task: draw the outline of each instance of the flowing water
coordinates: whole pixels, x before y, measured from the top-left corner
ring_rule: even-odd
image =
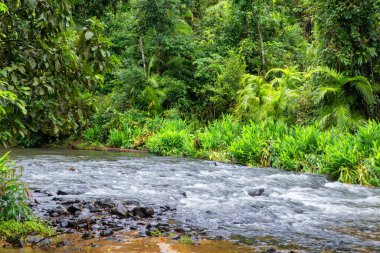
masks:
[[[242,166],[181,158],[173,158],[159,157],[146,154],[128,154],[65,150],[18,150],[13,151],[11,157],[16,160],[16,164],[24,167],[24,180],[28,182],[31,189],[43,189],[55,193],[59,189],[68,187],[83,194],[74,197],[86,199],[105,198],[128,200],[137,200],[144,204],[159,207],[168,205],[176,209],[173,218],[196,227],[205,228],[209,237],[220,236],[257,247],[264,245],[273,245],[304,250],[308,252],[319,252],[326,250],[337,252],[380,252],[380,189],[329,182],[324,176],[290,173],[274,169],[262,168],[250,168]],[[248,191],[255,188],[265,188],[263,196],[253,197],[249,196]],[[67,169],[74,167],[75,171]]]

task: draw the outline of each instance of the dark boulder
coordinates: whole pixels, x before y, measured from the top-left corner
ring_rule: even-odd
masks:
[[[107,230],[102,230],[100,233],[101,236],[110,236],[114,234],[114,231],[111,229],[105,229]]]
[[[271,247],[272,248],[268,248],[266,251],[266,253],[276,253],[277,251],[275,248]]]
[[[83,206],[81,203],[78,203],[70,205],[67,209],[70,213],[74,214],[78,212],[79,212],[79,215],[81,210],[82,210]]]
[[[61,188],[63,189],[59,189],[57,192],[57,195],[80,195],[84,193],[86,191],[74,190],[67,188]]]
[[[143,218],[152,217],[154,214],[154,209],[150,207],[135,207],[133,210],[133,216],[137,218]]]

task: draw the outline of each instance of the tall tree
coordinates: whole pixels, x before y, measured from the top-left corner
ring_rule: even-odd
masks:
[[[26,103],[27,114],[16,105],[8,104],[5,108],[7,115],[0,120],[1,132],[9,131],[13,134],[25,134],[29,132],[38,132],[42,135],[49,136],[54,136],[71,133],[86,122],[86,113],[89,107],[87,91],[104,79],[100,74],[110,66],[111,56],[107,50],[110,42],[102,36],[103,25],[98,20],[90,20],[82,30],[78,33],[71,17],[70,4],[68,0],[51,0],[41,1],[19,0],[8,0],[3,2],[7,8],[6,12],[0,14],[0,79],[3,90],[11,91]]]
[[[350,76],[357,75],[363,75],[374,79],[380,80],[380,62],[378,53],[380,49],[380,32],[379,28],[380,18],[380,2],[377,0],[355,1],[323,0],[306,1],[309,5],[314,17],[314,43],[316,50],[316,60],[317,64],[322,65],[326,64],[330,67],[341,71]]]

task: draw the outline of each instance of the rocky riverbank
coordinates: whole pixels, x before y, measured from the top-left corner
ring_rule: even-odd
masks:
[[[179,239],[184,236],[195,242],[207,234],[201,229],[197,228],[193,228],[186,224],[183,224],[171,218],[176,211],[176,209],[169,206],[151,207],[153,206],[144,206],[135,200],[118,200],[104,199],[84,200],[79,198],[80,192],[66,189],[59,189],[55,194],[34,188],[31,200],[29,204],[35,214],[40,218],[48,222],[60,234],[76,234],[85,239],[110,236],[117,232],[135,231],[139,237],[156,236],[161,236],[166,237],[170,235],[172,239]]]
[[[133,235],[133,238],[149,238],[156,237],[167,238],[173,241],[179,241],[179,244],[185,244],[198,245],[206,239],[207,244],[210,244],[210,239],[217,241],[224,240],[220,237],[214,238],[209,238],[205,230],[182,223],[172,218],[176,211],[176,209],[169,206],[162,206],[158,207],[148,206],[143,206],[139,201],[133,200],[121,200],[103,199],[85,200],[80,198],[82,192],[65,188],[53,193],[45,190],[35,189],[32,192],[29,204],[36,216],[45,221],[55,229],[57,237],[43,238],[36,238],[32,236],[28,236],[25,243],[24,241],[12,246],[21,247],[28,245],[36,246],[43,249],[76,247],[78,240],[87,241],[92,243],[84,244],[88,247],[102,249],[105,247],[100,243],[95,243],[92,241],[113,241],[113,245],[118,244],[122,244],[126,242],[125,235]],[[267,248],[261,252],[295,252],[293,251],[278,251],[274,248]],[[247,247],[245,246],[236,246],[236,248]],[[163,251],[161,252],[177,252],[177,251]],[[153,243],[150,239],[148,243]],[[58,235],[60,239],[56,240]],[[230,243],[229,247],[234,244]],[[168,247],[164,245],[163,248]]]

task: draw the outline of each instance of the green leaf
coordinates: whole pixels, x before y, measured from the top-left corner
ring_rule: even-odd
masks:
[[[93,32],[89,31],[88,30],[85,34],[85,39],[87,40],[91,40],[89,39],[93,38],[94,34]]]

